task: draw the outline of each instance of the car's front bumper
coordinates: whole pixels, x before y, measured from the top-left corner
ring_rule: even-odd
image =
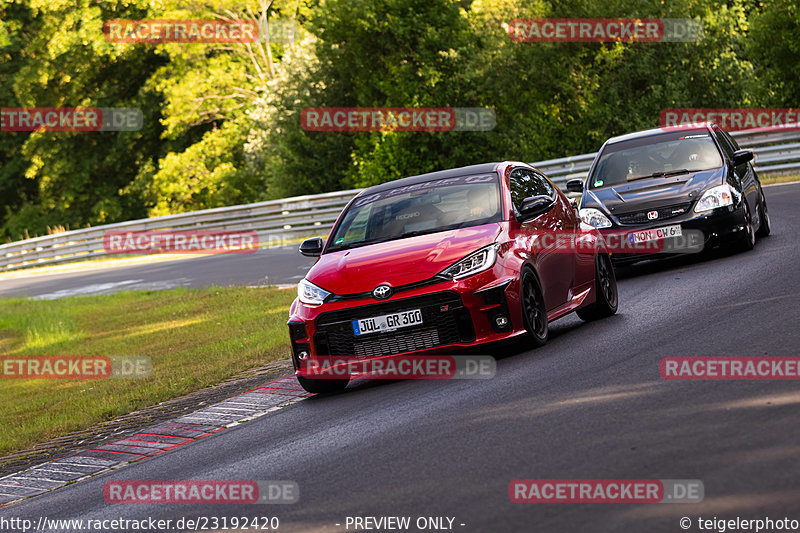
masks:
[[[668,238],[656,249],[651,252],[637,253],[612,253],[611,258],[614,265],[629,264],[645,260],[655,260],[689,254],[693,254],[733,243],[739,239],[746,228],[745,208],[740,202],[737,206],[728,206],[701,213],[690,212],[682,216],[654,222],[646,225],[618,225],[610,229],[611,231],[631,233],[642,230],[660,228],[680,224],[683,234],[681,238]]]
[[[296,302],[288,322],[292,347],[292,358],[297,376],[313,376],[313,369],[331,361],[362,360],[378,357],[414,354],[439,354],[458,355],[474,352],[476,346],[508,339],[524,331],[518,300],[518,282],[512,277],[498,279],[491,270],[460,281],[446,281],[396,294],[387,300],[377,301],[371,298],[325,303],[318,306],[311,306]],[[352,321],[416,309],[420,309],[423,319],[423,324],[387,332],[355,335]],[[499,325],[499,316],[507,319],[504,326]]]

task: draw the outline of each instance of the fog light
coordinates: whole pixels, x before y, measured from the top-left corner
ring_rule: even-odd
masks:
[[[505,328],[508,324],[508,318],[503,315],[499,315],[495,317],[495,322],[498,328]]]
[[[301,360],[306,360],[309,356],[308,352],[304,351],[302,351],[298,353],[298,359]]]

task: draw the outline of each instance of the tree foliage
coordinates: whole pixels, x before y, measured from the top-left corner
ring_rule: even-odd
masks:
[[[145,126],[137,132],[0,132],[0,238],[13,239],[62,226],[77,227],[281,197],[365,186],[436,169],[502,159],[532,161],[596,150],[608,136],[658,125],[660,110],[678,107],[791,107],[800,93],[800,11],[794,0],[746,1],[577,0],[213,0],[188,3],[177,0],[25,0],[0,3],[0,106],[5,107],[140,107]],[[301,129],[300,114],[304,107],[491,107],[497,114],[497,128],[488,132],[314,132]],[[695,42],[653,43],[520,43],[508,38],[507,25],[513,18],[687,18],[703,24],[703,38]],[[295,39],[243,44],[120,44],[108,42],[101,33],[104,20],[146,18],[281,21],[297,29]]]

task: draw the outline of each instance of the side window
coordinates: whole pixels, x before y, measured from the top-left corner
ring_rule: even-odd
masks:
[[[730,159],[733,157],[733,153],[736,149],[725,133],[721,130],[717,128],[713,128],[714,134],[724,154]]]
[[[534,196],[541,195],[554,196],[554,189],[550,182],[541,174],[530,169],[524,168],[517,168],[510,173],[509,182],[512,202],[516,210],[520,211],[523,201],[527,198]]]

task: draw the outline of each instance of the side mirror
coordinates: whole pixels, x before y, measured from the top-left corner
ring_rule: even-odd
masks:
[[[317,237],[303,241],[299,249],[300,253],[304,256],[313,257],[319,257],[323,249],[324,243],[322,238]]]
[[[750,150],[739,150],[733,153],[733,162],[734,166],[738,166],[753,160],[754,158],[754,153]]]
[[[524,199],[521,206],[520,211],[521,216],[526,218],[530,217],[537,216],[549,210],[555,203],[554,199],[546,195],[539,195],[530,197]]]
[[[579,193],[583,193],[583,180],[579,179],[572,179],[567,181],[566,185],[567,191],[572,192]]]

